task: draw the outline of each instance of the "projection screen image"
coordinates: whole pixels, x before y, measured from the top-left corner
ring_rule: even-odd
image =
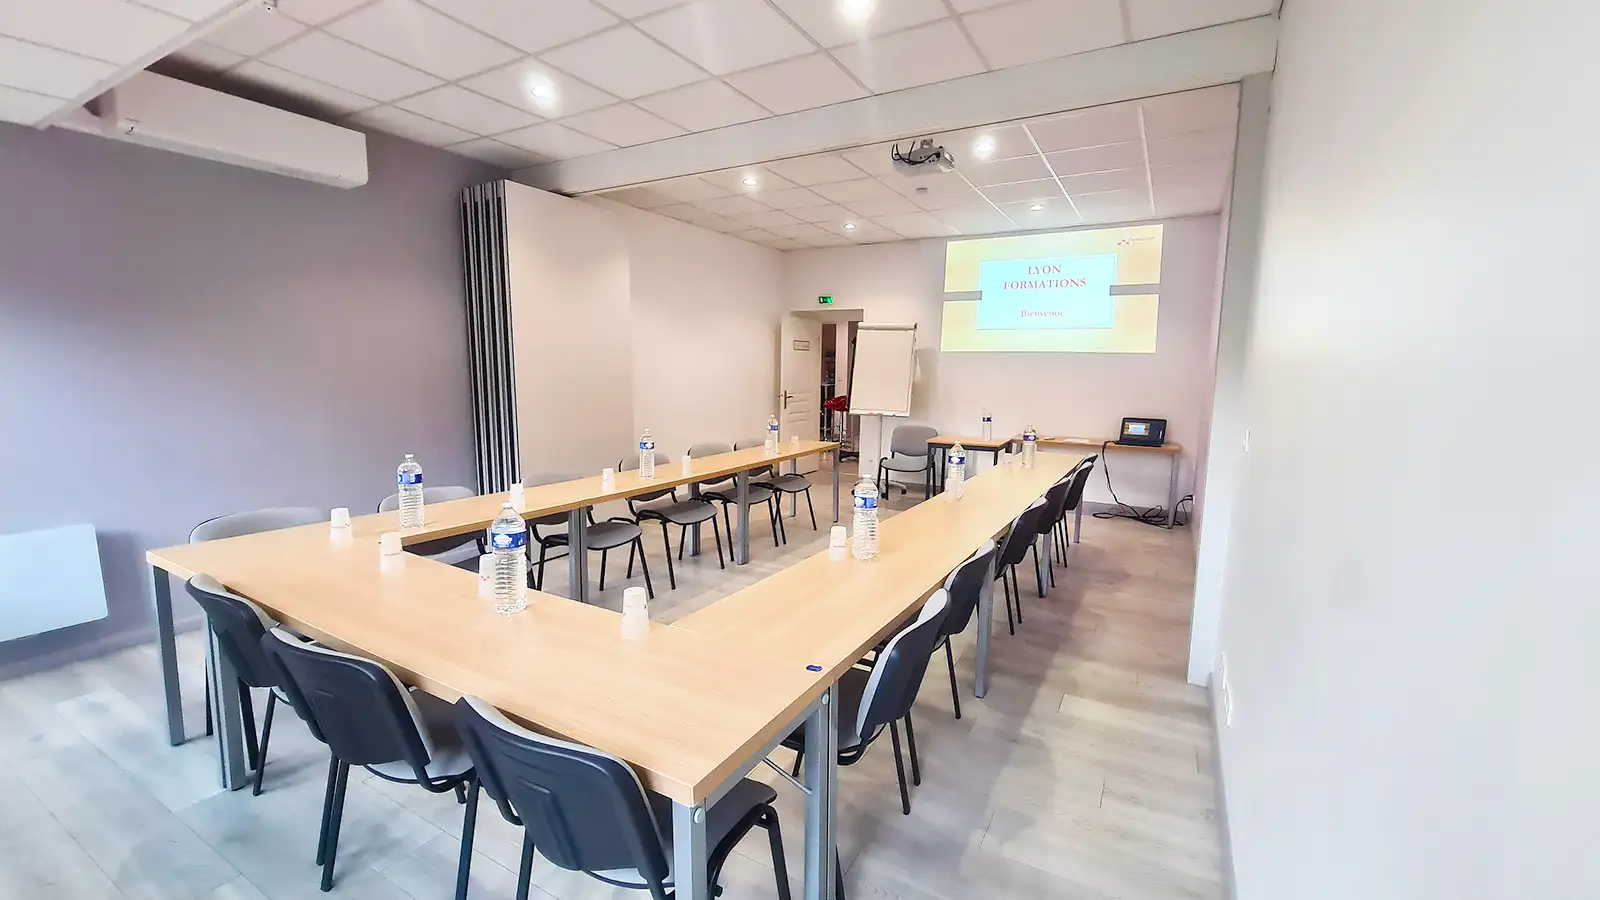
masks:
[[[946,247],[945,280],[940,350],[950,352],[1043,352],[1154,353],[1156,349],[1163,225],[1148,225],[950,241]]]

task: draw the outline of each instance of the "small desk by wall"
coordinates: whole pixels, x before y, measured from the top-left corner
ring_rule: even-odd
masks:
[[[1039,446],[1078,449],[1097,449],[1104,447],[1106,451],[1116,450],[1142,454],[1167,455],[1170,459],[1170,468],[1166,525],[1169,529],[1175,525],[1176,506],[1179,501],[1178,492],[1180,461],[1183,449],[1181,445],[1169,442],[1158,446],[1141,446],[1117,443],[1113,440],[1064,436],[1040,436],[1036,439]],[[1077,525],[1081,526],[1082,505],[1080,501],[1077,513]],[[1077,541],[1081,542],[1081,530],[1076,529]],[[1020,443],[1022,437],[1018,436],[1011,439]]]

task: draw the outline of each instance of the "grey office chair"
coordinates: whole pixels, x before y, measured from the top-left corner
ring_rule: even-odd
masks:
[[[628,506],[636,521],[652,520],[660,522],[669,575],[669,587],[675,591],[675,573],[668,529],[669,524],[678,525],[685,532],[693,525],[709,521],[714,532],[719,560],[719,568],[726,568],[716,510],[710,501],[702,498],[691,498],[679,502],[675,489],[667,489],[627,499]],[[635,452],[618,462],[618,471],[638,470],[641,456]],[[656,463],[658,467],[671,462],[669,455],[656,451]],[[664,498],[669,498],[667,503],[656,503]]]
[[[889,456],[880,458],[877,479],[880,485],[880,496],[885,495],[891,484],[890,473],[924,473],[924,499],[931,497],[933,478],[932,450],[927,443],[939,434],[938,429],[923,425],[902,424],[895,426],[891,435]],[[907,493],[906,487],[899,485],[902,494]]]
[[[724,523],[729,543],[729,555],[733,556],[734,532],[729,509],[737,504],[737,493],[734,475],[705,481],[699,483],[704,498],[722,504]],[[776,503],[776,492],[755,482],[756,475],[753,471],[750,476],[752,480],[747,489],[747,501],[751,508],[763,503],[768,504],[775,548],[780,545],[780,538],[786,541]],[[696,458],[731,452],[734,448],[727,444],[709,442],[693,445],[688,452],[691,457]],[[682,541],[680,541],[680,560],[682,557]]]
[[[613,517],[603,522],[596,521],[591,508],[587,512],[589,526],[586,530],[586,550],[601,552],[601,564],[599,590],[604,590],[609,551],[626,545],[630,547],[627,577],[631,578],[636,554],[641,565],[649,597],[654,600],[654,590],[643,551],[642,530],[635,520],[619,517]],[[541,533],[540,528],[566,527],[569,515],[564,512],[527,521],[530,536],[540,547],[533,574],[533,588],[541,591],[545,564],[551,559],[547,556],[551,549],[561,547],[573,552],[569,545],[569,535],[564,531],[549,534]],[[573,480],[582,477],[564,474],[533,475],[524,479],[525,486],[531,487]]]
[[[204,521],[193,528],[189,537],[189,543],[198,543],[324,522],[330,519],[330,510],[310,507],[272,507],[219,516]],[[203,679],[205,686],[205,735],[212,735],[214,730],[209,676]],[[243,691],[242,703],[249,710],[248,691]]]
[[[405,549],[409,552],[430,558],[442,563],[476,571],[476,559],[485,552],[482,535],[476,531],[464,534],[416,544]],[[477,491],[465,486],[447,485],[424,488],[423,499],[425,508],[430,505],[477,496]],[[383,499],[378,506],[377,512],[382,513],[399,509],[400,494],[394,493]],[[472,547],[470,554],[464,548]]]
[[[811,484],[805,476],[796,473],[780,475],[775,466],[769,466],[757,472],[752,472],[752,483],[768,488],[780,495],[785,494],[804,494],[807,501],[809,515],[814,531],[818,530],[811,495]],[[742,440],[735,443],[735,449],[740,450],[764,445],[764,440]],[[781,515],[781,503],[779,513]]]

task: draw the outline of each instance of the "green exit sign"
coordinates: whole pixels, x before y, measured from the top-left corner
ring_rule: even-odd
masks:
[[[834,301],[833,295],[818,295],[818,301],[820,305],[832,305]]]

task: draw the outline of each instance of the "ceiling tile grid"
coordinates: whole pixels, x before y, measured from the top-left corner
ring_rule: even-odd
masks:
[[[276,11],[255,4],[163,62],[159,70],[226,90],[239,83],[282,92],[299,110],[383,131],[390,121],[403,137],[420,131],[412,118],[387,112],[354,117],[383,105],[469,132],[459,151],[471,155],[487,146],[521,148],[518,166],[603,152],[914,87],[1270,12],[1272,0],[280,0]],[[235,0],[52,0],[52,9],[126,7],[124,33],[160,34],[163,27],[182,29],[184,20],[150,7],[160,4],[176,9],[224,5]],[[0,11],[0,37],[30,27],[22,39],[52,47],[47,35],[74,30],[47,14],[43,25]],[[1195,131],[1184,110],[1162,108],[1149,113],[1155,135],[1174,138]],[[1082,129],[1117,129],[1118,122],[1062,122],[1042,130],[1041,143],[1074,142]],[[523,114],[473,112],[454,90],[476,93]],[[996,161],[1029,155],[1016,133],[996,135]],[[550,122],[560,126],[561,139],[528,141],[524,131]],[[99,36],[99,60],[126,40]],[[329,86],[324,93],[280,74],[285,72]],[[448,87],[449,104],[416,99]],[[355,110],[351,96],[372,101]],[[0,86],[29,90],[0,78]]]
[[[1231,171],[1239,100],[1238,86],[1228,85],[942,135],[937,139],[956,157],[955,171],[906,174],[893,168],[889,145],[854,148],[664,181],[600,194],[607,198],[695,224],[722,217],[739,227],[715,229],[776,249],[851,244],[1131,222],[1221,211]]]

